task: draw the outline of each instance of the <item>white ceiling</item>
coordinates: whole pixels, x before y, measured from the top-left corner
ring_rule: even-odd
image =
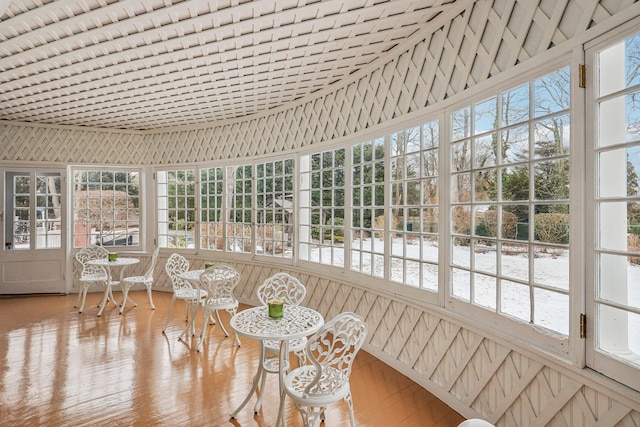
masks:
[[[191,0],[55,0],[0,0],[0,119],[47,124],[142,130],[215,122],[255,114],[290,103],[340,81],[378,58],[426,25],[456,0]]]

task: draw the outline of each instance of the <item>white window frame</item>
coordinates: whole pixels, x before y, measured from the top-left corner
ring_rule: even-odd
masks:
[[[113,250],[140,251],[144,245],[146,233],[146,223],[144,202],[146,193],[145,188],[145,174],[142,168],[104,166],[86,167],[75,166],[77,167],[71,167],[70,176],[70,195],[71,205],[73,219],[72,224],[76,222],[76,213],[75,202],[76,198],[75,187],[75,175],[77,172],[82,173],[121,173],[137,173],[139,190],[138,199],[138,244],[126,245],[106,245],[105,248]],[[76,247],[73,243],[76,234],[74,229],[72,240],[72,247]]]
[[[347,147],[337,147],[302,155],[298,159],[300,189],[298,193],[298,236],[299,260],[322,265],[327,265],[339,268],[344,268],[347,261],[349,233],[346,233],[347,223],[349,219],[347,207],[348,197],[347,182],[348,164]],[[341,226],[316,220],[327,217],[336,218],[341,210],[345,223]],[[336,165],[336,155],[338,151],[342,151],[343,160],[341,165]],[[335,176],[340,173],[343,175],[343,185],[336,184]],[[324,203],[328,200],[322,194],[328,192],[331,196],[331,203]],[[336,195],[342,192],[342,206],[336,200]],[[314,205],[314,192],[320,200],[320,205]],[[330,183],[324,179],[326,173],[331,175]],[[316,258],[312,254],[314,248],[318,249],[318,254]],[[326,165],[325,159],[331,158],[331,165]],[[318,180],[316,187],[314,183],[314,174]],[[317,167],[314,159],[317,155]]]
[[[581,148],[576,149],[576,134],[572,130],[570,139],[570,184],[576,191],[572,190],[568,201],[571,214],[569,252],[569,287],[568,294],[569,320],[568,335],[566,336],[549,331],[503,315],[452,296],[452,273],[448,270],[441,275],[445,284],[444,289],[445,306],[467,318],[479,319],[484,324],[495,324],[499,323],[507,325],[504,329],[505,333],[515,336],[566,359],[574,357],[574,361],[581,358],[573,354],[579,346],[573,345],[578,323],[578,317],[573,300],[577,292],[573,289],[581,283],[575,281],[576,262],[581,263],[580,252],[575,250],[575,243],[580,238],[575,236],[581,234],[575,226],[580,223],[581,212],[580,195],[580,184],[576,184],[576,178],[582,170],[581,155]],[[574,97],[577,78],[576,58],[572,56],[568,60],[566,56],[548,61],[542,66],[504,81],[504,82],[480,92],[475,97],[469,97],[463,102],[457,102],[448,106],[445,110],[445,121],[441,126],[441,134],[446,142],[441,147],[441,151],[447,150],[447,155],[451,156],[449,144],[452,126],[451,114],[465,107],[482,103],[484,100],[509,91],[561,69],[569,67],[570,77],[571,104],[569,110],[571,116],[570,123],[572,129],[581,124],[576,118],[581,116],[581,110],[576,108],[576,104],[579,100]],[[440,235],[449,239],[441,245],[447,248],[444,257],[447,266],[452,265],[452,257],[450,253],[452,246],[451,232],[448,230]],[[450,196],[451,191],[447,191],[447,197],[441,208],[450,220],[451,203]],[[452,170],[451,161],[447,160],[447,165],[441,171],[441,175],[450,176]],[[442,180],[441,188],[450,188],[451,182]],[[544,203],[542,201],[535,201],[530,194],[530,204]]]
[[[640,202],[640,198],[627,196],[617,197],[599,196],[597,191],[599,175],[598,164],[598,154],[611,149],[621,149],[631,146],[639,146],[637,141],[626,141],[606,147],[598,147],[598,136],[600,131],[598,126],[600,101],[619,99],[626,93],[640,91],[640,86],[633,86],[634,89],[622,89],[600,97],[598,83],[598,53],[619,43],[638,32],[640,25],[640,19],[637,18],[585,44],[584,48],[587,77],[586,110],[585,114],[586,130],[586,169],[585,237],[585,262],[586,336],[586,366],[635,389],[640,391],[640,372],[638,360],[635,361],[635,366],[625,360],[629,355],[622,357],[599,349],[601,336],[598,308],[599,305],[607,305],[606,301],[599,299],[598,292],[600,282],[599,259],[600,254],[625,254],[629,251],[616,251],[606,247],[600,247],[597,212],[601,202],[621,201],[625,204],[627,200]],[[619,330],[614,331],[608,330],[602,332],[602,338],[606,338],[611,334],[616,334]],[[614,79],[613,75],[607,78]]]
[[[254,213],[254,250],[257,256],[263,256],[278,259],[293,259],[295,250],[295,243],[294,220],[297,214],[296,203],[296,190],[295,186],[297,170],[295,156],[287,156],[255,162],[253,185],[254,203],[253,207]],[[265,218],[279,218],[279,222],[269,224]]]
[[[440,229],[439,225],[442,219],[439,194],[441,185],[440,160],[440,120],[434,119],[392,134],[388,159],[389,183],[387,205],[389,205],[390,219],[387,223],[389,230],[389,263],[390,269],[389,280],[395,283],[438,294],[440,280],[439,265]],[[437,189],[435,197],[430,200],[425,199],[426,182]],[[403,215],[396,215],[403,219],[397,224],[391,223],[394,211]],[[394,240],[402,240],[402,248],[393,244]],[[427,133],[432,133],[436,129],[435,139],[428,138]],[[435,259],[427,257],[427,253],[435,251]],[[433,217],[426,214],[430,211],[435,214],[435,222]],[[399,146],[404,146],[400,150],[392,151]],[[428,166],[435,167],[435,170],[429,170]],[[422,295],[432,300],[433,296]],[[401,199],[396,203],[396,196]]]
[[[350,271],[381,279],[387,279],[389,274],[389,251],[387,235],[388,231],[388,204],[386,200],[388,192],[388,184],[384,182],[386,180],[389,160],[388,151],[385,147],[388,142],[388,136],[381,136],[360,142],[348,145],[348,169],[351,179],[348,198],[351,212],[350,230],[352,234],[350,250],[345,263]],[[355,179],[355,173],[364,178],[367,174],[361,170],[364,168],[371,168],[371,182],[364,182],[360,179]],[[381,164],[385,169],[382,182],[377,181],[376,171]],[[376,205],[376,191],[383,191],[383,205]],[[359,147],[361,160],[356,163],[353,158],[355,147]],[[385,148],[383,157],[379,158],[376,153],[379,147]],[[363,152],[366,147],[372,147],[372,152],[370,157]],[[353,219],[357,214],[360,225],[356,228]],[[373,190],[368,196],[364,193],[369,189]],[[363,260],[365,267],[369,261],[368,268],[363,268]],[[385,221],[378,221],[384,217]],[[354,264],[357,259],[359,264]]]
[[[226,225],[226,193],[225,166],[203,166],[198,169],[200,179],[199,184],[200,191],[199,204],[200,213],[199,224],[200,235],[198,247],[203,250],[220,251],[224,251],[225,247]]]
[[[156,222],[157,244],[160,248],[185,250],[193,252],[197,251],[200,235],[199,228],[200,220],[198,216],[200,211],[199,206],[200,189],[199,188],[199,170],[196,166],[190,165],[177,165],[174,167],[158,169],[154,172],[155,176],[156,202]],[[194,186],[194,204],[193,208],[194,210],[192,225],[194,229],[193,242],[190,241],[188,233],[184,233],[185,242],[183,246],[174,246],[170,244],[172,240],[177,242],[181,233],[177,230],[171,231],[170,226],[173,222],[169,222],[169,211],[174,208],[169,208],[169,196],[166,190],[168,183],[166,177],[167,174],[180,172],[189,172],[193,172],[194,178],[193,184]],[[185,206],[175,210],[187,211],[188,197],[192,197],[185,194],[184,197]],[[179,196],[172,196],[177,200]]]

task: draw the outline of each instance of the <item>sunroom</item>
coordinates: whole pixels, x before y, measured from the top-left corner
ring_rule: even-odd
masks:
[[[363,315],[370,327],[365,350],[430,391],[465,417],[486,419],[497,425],[640,425],[640,4],[632,0],[498,1],[481,0],[293,1],[175,1],[115,2],[95,1],[0,1],[0,203],[4,248],[0,253],[0,294],[77,293],[78,268],[73,255],[89,243],[146,260],[160,246],[160,265],[176,251],[198,266],[214,258],[233,264],[245,278],[235,292],[242,303],[255,304],[255,287],[266,277],[283,270],[304,278],[311,306],[328,318],[347,310]],[[153,292],[171,292],[171,283],[159,269]]]

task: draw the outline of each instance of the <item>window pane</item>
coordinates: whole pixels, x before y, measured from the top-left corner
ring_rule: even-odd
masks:
[[[495,97],[491,99],[474,106],[474,111],[473,115],[474,123],[474,136],[495,129],[497,125],[497,101]]]
[[[12,245],[13,249],[24,250],[30,249],[31,245],[30,218],[31,220],[30,209],[31,200],[30,191],[30,186],[31,180],[30,176],[27,172],[26,174],[13,177],[13,238]]]
[[[501,132],[502,138],[502,163],[514,163],[525,162],[529,160],[529,126],[527,125],[517,127],[505,130]]]
[[[466,108],[455,112],[452,115],[452,125],[451,140],[455,141],[466,137],[470,136],[471,130],[470,119],[471,121],[471,115],[470,108]]]
[[[529,85],[524,85],[507,92],[502,95],[502,114],[503,126],[508,126],[526,121],[528,121],[529,115]]]
[[[640,311],[640,292],[638,284],[640,284],[640,247],[635,247],[638,256],[624,256],[609,254],[600,254],[599,282],[598,295],[601,299],[623,305]]]
[[[600,96],[606,95],[640,84],[640,74],[637,72],[640,68],[640,57],[637,52],[640,52],[640,34],[635,34],[625,40],[599,52],[599,80]]]
[[[598,153],[598,169],[603,172],[599,174],[598,187],[599,197],[615,197],[636,196],[640,195],[640,146],[628,146],[628,147],[605,151]]]
[[[535,158],[542,158],[551,157],[568,154],[570,141],[569,134],[570,127],[569,114],[556,116],[534,123],[535,141]]]
[[[534,323],[545,327],[551,330],[567,335],[569,334],[569,295],[538,288],[534,288],[534,305],[535,309],[534,316]]]
[[[61,220],[60,216],[61,206],[61,189],[62,181],[59,173],[37,173],[36,176],[37,183],[36,188],[36,249],[61,248]],[[128,212],[127,217],[135,218],[135,213]],[[126,223],[129,229],[133,229],[133,224]],[[137,227],[137,220],[135,224]]]
[[[570,104],[570,76],[569,67],[534,81],[534,116],[538,117],[564,110],[569,108]]]
[[[634,366],[640,368],[640,315],[620,309],[602,304],[597,304],[597,329],[598,339],[596,344],[598,349],[616,358],[625,360],[625,362]]]
[[[529,287],[520,283],[505,280],[501,280],[501,312],[522,320],[529,323],[531,317],[530,302],[531,296]]]
[[[496,309],[496,298],[497,292],[496,281],[497,279],[493,276],[489,276],[475,273],[474,276],[474,303],[494,310]]]
[[[468,302],[471,300],[470,291],[470,271],[454,268],[452,270],[452,295],[463,300]]]

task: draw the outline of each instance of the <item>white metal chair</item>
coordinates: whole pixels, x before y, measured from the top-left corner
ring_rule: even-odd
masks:
[[[82,267],[82,271],[79,280],[78,298],[74,307],[77,307],[82,298],[82,302],[79,309],[79,313],[83,312],[86,299],[87,290],[93,285],[98,284],[105,287],[108,280],[108,276],[106,271],[103,267],[87,264],[88,261],[96,259],[107,259],[109,251],[102,247],[94,245],[89,245],[77,252],[75,257]]]
[[[153,274],[156,266],[159,252],[159,247],[156,247],[151,259],[151,263],[146,273],[142,276],[133,276],[122,278],[121,286],[123,293],[123,301],[120,310],[121,315],[123,311],[128,297],[128,294],[132,286],[137,285],[144,285],[146,288],[150,303],[151,309],[155,309],[152,297]],[[132,301],[133,305],[137,307],[136,303]]]
[[[257,297],[262,305],[267,305],[269,300],[275,299],[282,300],[285,304],[292,305],[298,305],[303,301],[306,294],[306,287],[296,278],[286,273],[282,272],[275,274],[264,281],[257,289]],[[254,409],[255,414],[260,410],[267,373],[279,374],[279,360],[280,342],[278,341],[267,340],[259,342],[263,347],[261,361],[263,368],[258,398]],[[306,365],[306,358],[304,350],[307,342],[306,337],[289,341],[289,351],[295,353],[298,359],[298,366]],[[285,371],[289,371],[289,366],[285,366]]]
[[[230,265],[219,263],[206,269],[200,276],[201,289],[207,294],[201,301],[203,311],[204,321],[202,330],[197,348],[197,351],[201,351],[204,342],[206,338],[207,326],[214,313],[222,331],[227,338],[229,334],[220,319],[219,310],[225,310],[232,316],[236,314],[239,302],[235,297],[233,291],[238,284],[240,279],[240,275],[238,271]],[[236,333],[235,337],[236,345],[240,346],[239,338]]]
[[[327,405],[344,399],[348,406],[351,426],[355,427],[355,421],[349,381],[353,362],[367,335],[367,326],[362,317],[353,313],[347,312],[340,314],[327,323],[309,339],[305,348],[306,354],[312,365],[306,365],[295,369],[286,376],[284,382],[285,391],[293,400],[298,410],[302,416],[305,427],[312,427],[318,419],[324,422],[324,415]]]
[[[186,314],[185,321],[188,322],[189,318],[189,314],[193,308],[193,304],[199,303],[200,299],[206,296],[206,292],[200,291],[192,286],[188,281],[177,276],[181,273],[188,271],[190,265],[188,260],[180,254],[174,253],[168,259],[165,266],[165,270],[172,282],[173,296],[171,301],[167,318],[162,330],[164,334],[169,321],[171,317],[174,304],[177,298],[186,302]],[[195,329],[195,322],[193,326]]]
[[[492,424],[487,421],[481,419],[475,418],[471,419],[468,419],[459,424],[458,427],[496,427]]]

